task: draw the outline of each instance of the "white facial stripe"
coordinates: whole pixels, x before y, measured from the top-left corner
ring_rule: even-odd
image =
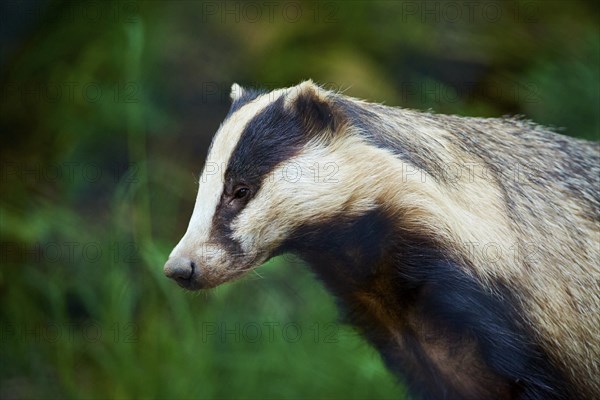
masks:
[[[223,191],[224,178],[225,170],[243,132],[251,120],[259,113],[279,98],[288,89],[280,89],[260,96],[234,112],[231,116],[219,129],[216,135],[204,169],[199,182],[199,188],[193,213],[185,235],[171,254],[176,254],[184,246],[189,249],[197,248],[208,241],[214,214]]]
[[[350,138],[328,146],[316,142],[308,143],[301,153],[279,165],[263,182],[260,190],[256,196],[233,222],[233,237],[239,242],[244,252],[249,253],[255,249],[258,243],[263,250],[269,251],[281,243],[298,224],[319,220],[325,220],[338,214],[343,207],[345,216],[361,214],[375,208],[374,197],[365,193],[373,193],[367,180],[355,179],[356,171],[368,171],[373,159],[351,149],[353,145],[366,150],[372,149]]]
[[[499,217],[498,221],[490,227],[485,221],[490,221],[490,210],[500,210],[491,214],[502,216],[496,188],[490,187],[487,191],[468,181],[469,174],[463,174],[462,191],[443,191],[431,176],[424,180],[421,175],[409,173],[404,162],[386,149],[377,148],[356,137],[348,135],[327,145],[316,141],[308,144],[299,154],[278,166],[268,178],[264,180],[258,194],[233,221],[233,235],[247,254],[260,246],[262,251],[270,251],[280,244],[299,224],[315,221],[328,221],[343,212],[344,216],[362,215],[380,204],[385,206],[388,211],[403,210],[405,220],[419,229],[428,228],[440,235],[456,232],[456,237],[450,235],[446,241],[462,246],[465,241],[502,244],[505,254],[513,254],[508,250],[515,244],[508,239],[498,239],[512,237],[507,232],[507,222]],[[487,204],[484,209],[475,204]]]

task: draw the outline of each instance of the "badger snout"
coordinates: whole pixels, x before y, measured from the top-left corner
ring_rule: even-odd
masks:
[[[166,263],[164,267],[164,274],[169,278],[173,279],[181,286],[187,289],[194,290],[199,289],[201,285],[199,283],[199,273],[197,264],[194,261],[184,257],[171,257]]]

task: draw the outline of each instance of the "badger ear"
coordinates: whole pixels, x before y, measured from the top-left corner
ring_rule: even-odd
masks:
[[[241,98],[244,92],[244,90],[239,84],[235,83],[233,83],[231,87],[230,97],[233,102]]]
[[[333,103],[331,99],[331,95],[328,91],[313,83],[312,80],[307,80],[292,88],[286,99],[286,102],[289,108],[300,117],[308,131],[316,131],[329,130],[333,133],[339,124],[339,119],[336,115]]]

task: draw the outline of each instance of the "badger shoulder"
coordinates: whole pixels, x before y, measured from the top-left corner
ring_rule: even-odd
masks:
[[[471,118],[427,113],[367,103],[344,97],[335,97],[334,102],[351,127],[373,145],[386,150],[415,168],[410,174],[420,174],[420,186],[430,185],[438,190],[430,192],[434,199],[421,199],[421,203],[431,205],[422,212],[426,215],[437,215],[439,232],[452,231],[443,240],[455,255],[466,260],[467,268],[491,288],[506,285],[515,305],[525,317],[524,322],[563,371],[569,371],[570,379],[588,390],[589,395],[600,393],[600,388],[594,377],[600,375],[600,192],[600,147],[598,143],[563,136],[544,127],[519,118]],[[407,183],[407,176],[403,175],[397,184]]]

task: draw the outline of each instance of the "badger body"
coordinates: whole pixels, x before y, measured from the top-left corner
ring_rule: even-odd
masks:
[[[337,299],[345,317],[377,348],[389,369],[399,375],[415,397],[429,399],[541,399],[600,398],[600,155],[599,144],[561,136],[525,120],[469,118],[432,114],[369,103],[326,90],[308,81],[297,86],[264,93],[232,86],[232,108],[213,140],[199,186],[196,205],[187,231],[165,265],[165,274],[190,290],[212,287],[237,278],[274,256],[290,251],[303,257]]]

